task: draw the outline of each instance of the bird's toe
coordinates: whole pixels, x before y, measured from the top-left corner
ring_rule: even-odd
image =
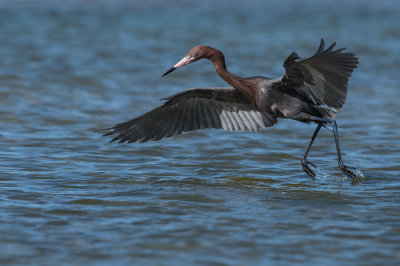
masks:
[[[316,175],[315,171],[309,166],[312,166],[315,170],[316,168],[315,164],[312,163],[306,160],[302,160],[302,167],[305,172],[312,178],[315,179]]]
[[[364,175],[363,177],[362,172],[355,168],[350,166],[343,165],[341,168],[342,171],[347,175],[352,178],[353,181],[358,181],[362,179],[364,179]]]

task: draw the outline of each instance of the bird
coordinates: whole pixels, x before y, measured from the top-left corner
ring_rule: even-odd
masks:
[[[109,127],[103,136],[113,136],[110,142],[117,141],[124,143],[155,141],[177,135],[185,132],[208,128],[220,128],[230,131],[243,131],[256,132],[263,128],[270,127],[277,123],[278,118],[285,118],[294,120],[304,123],[315,123],[317,126],[305,151],[301,158],[302,169],[312,178],[316,178],[316,165],[306,159],[321,127],[330,129],[334,137],[339,167],[343,173],[355,180],[359,178],[359,170],[343,163],[339,142],[337,123],[335,119],[337,111],[344,105],[347,95],[349,78],[358,64],[358,59],[353,52],[344,52],[345,48],[335,49],[336,43],[332,44],[325,50],[325,39],[321,39],[319,47],[315,54],[310,57],[302,58],[295,52],[291,53],[283,63],[285,73],[277,78],[258,76],[243,78],[229,72],[226,66],[224,54],[217,49],[206,45],[199,45],[194,47],[177,63],[162,75],[163,77],[177,69],[202,59],[207,59],[212,62],[218,75],[231,86],[227,87],[195,87],[162,99],[164,103],[158,107],[136,118]]]

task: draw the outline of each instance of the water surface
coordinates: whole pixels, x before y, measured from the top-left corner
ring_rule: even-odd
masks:
[[[0,264],[163,265],[253,265],[324,264],[397,265],[400,261],[400,173],[399,78],[400,56],[399,8],[396,1],[385,1],[385,6],[363,1],[331,3],[314,1],[293,1],[277,4],[260,1],[192,5],[177,2],[127,3],[123,1],[95,5],[87,2],[34,4],[28,1],[23,4],[7,3],[0,5],[0,170]],[[281,120],[273,127],[257,133],[228,133],[221,130],[203,130],[160,141],[141,144],[109,144],[99,128],[132,118],[160,105],[159,98],[196,86],[225,86],[208,61],[200,61],[161,79],[161,74],[173,65],[195,44],[208,44],[224,51],[229,70],[240,76],[262,75],[276,77],[283,73],[282,61],[294,50],[304,57],[315,53],[321,37],[355,52],[361,61],[350,81],[347,102],[337,118],[345,163],[356,167],[364,173],[366,180],[354,185],[337,168],[335,149],[332,134],[323,129],[309,157],[321,169],[315,182],[301,170],[300,158],[316,126]]]

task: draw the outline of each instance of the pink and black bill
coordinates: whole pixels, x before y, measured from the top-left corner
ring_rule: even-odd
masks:
[[[191,63],[192,62],[196,61],[195,57],[191,55],[190,56],[186,56],[183,58],[176,64],[166,72],[162,75],[164,76],[168,74],[176,69]]]

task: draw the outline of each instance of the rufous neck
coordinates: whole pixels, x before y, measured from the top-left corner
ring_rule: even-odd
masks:
[[[213,63],[215,67],[216,71],[222,79],[232,86],[236,88],[238,87],[240,82],[240,78],[237,76],[229,72],[226,67],[225,60],[223,55],[219,55],[221,56],[218,56],[210,58],[210,59]]]
[[[223,80],[225,81],[234,88],[238,90],[250,100],[254,103],[255,103],[256,95],[254,88],[244,83],[245,79],[243,79],[229,72],[226,67],[225,60],[223,55],[220,51],[218,54],[209,58],[214,64],[216,71]]]

